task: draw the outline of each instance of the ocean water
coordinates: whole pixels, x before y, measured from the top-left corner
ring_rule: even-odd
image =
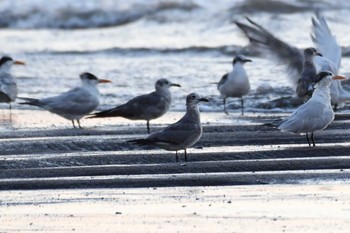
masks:
[[[243,53],[254,61],[245,66],[249,75],[252,89],[249,95],[245,97],[246,111],[250,112],[281,111],[290,111],[300,104],[295,98],[295,94],[287,78],[285,67],[247,49],[249,43],[233,22],[237,21],[245,22],[244,16],[248,16],[273,32],[278,37],[301,48],[313,46],[310,38],[311,18],[319,10],[327,19],[330,27],[343,49],[341,72],[346,74],[350,73],[350,44],[349,29],[350,2],[341,0],[303,1],[218,0],[214,1],[200,0],[98,0],[80,1],[62,0],[58,1],[42,0],[0,0],[0,55],[9,55],[15,59],[24,61],[28,65],[13,67],[13,74],[18,78],[19,96],[24,97],[40,98],[56,95],[80,84],[79,74],[86,71],[90,72],[101,78],[111,79],[113,83],[100,86],[101,102],[99,109],[103,109],[121,104],[135,96],[153,91],[155,81],[160,78],[167,78],[173,82],[181,84],[182,88],[172,88],[173,98],[172,111],[183,111],[185,107],[185,96],[191,92],[197,92],[210,98],[211,102],[200,107],[205,111],[222,111],[222,100],[213,82],[218,82],[223,74],[231,70],[232,58],[237,54]],[[229,99],[229,109],[239,112],[239,99]],[[30,108],[32,107],[14,104],[14,108]],[[0,108],[7,108],[7,104],[0,104]]]

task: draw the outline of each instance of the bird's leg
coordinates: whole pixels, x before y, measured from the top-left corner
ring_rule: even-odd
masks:
[[[309,146],[311,146],[310,141],[308,135],[308,133],[306,133],[306,138]]]
[[[82,128],[80,124],[80,120],[77,120],[78,125],[81,130]]]
[[[74,121],[75,120],[72,120],[73,128],[76,128]]]
[[[315,147],[314,137],[314,133],[312,131],[311,135],[311,139],[313,144],[313,147]]]
[[[223,98],[224,111],[227,116],[228,114],[226,107],[226,97]]]
[[[241,98],[241,106],[242,112],[241,113],[243,117],[244,114],[244,101],[242,96]]]
[[[187,157],[187,151],[188,150],[184,149],[185,155],[185,162],[189,161],[188,160]]]
[[[179,161],[178,152],[177,150],[176,152],[176,162],[178,162]]]
[[[12,110],[12,106],[10,101],[9,106],[9,110],[11,111]]]
[[[150,128],[149,121],[148,119],[146,124],[147,126],[147,131],[149,135],[150,133]]]

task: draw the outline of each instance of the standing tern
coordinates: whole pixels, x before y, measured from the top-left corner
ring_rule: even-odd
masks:
[[[203,98],[199,95],[195,93],[192,93],[187,96],[186,101],[186,112],[184,116],[177,122],[168,126],[162,130],[158,132],[153,133],[144,139],[139,139],[128,141],[141,145],[152,145],[157,146],[163,149],[171,151],[176,151],[176,161],[178,162],[178,150],[184,150],[185,154],[185,160],[187,163],[187,148],[195,144],[200,138],[202,134],[202,126],[200,120],[200,113],[197,104],[202,101],[207,102],[209,99]]]
[[[155,84],[155,91],[144,95],[138,96],[130,100],[124,104],[108,110],[103,111],[93,114],[90,118],[118,117],[123,117],[132,120],[146,120],[147,124],[147,130],[150,134],[150,128],[149,124],[150,120],[158,118],[165,114],[168,111],[171,104],[172,98],[169,88],[172,86],[182,87],[178,84],[173,83],[165,79],[159,79]]]
[[[334,113],[330,101],[330,87],[332,80],[341,80],[346,78],[342,76],[336,76],[332,73],[328,71],[321,71],[317,76],[316,80],[315,89],[310,99],[294,111],[291,116],[286,119],[278,128],[283,132],[288,132],[300,134],[305,132],[309,146],[311,146],[309,135],[311,133],[311,140],[314,147],[315,145],[314,139],[313,135],[315,131],[324,129],[332,122],[334,118]]]
[[[243,96],[249,93],[250,89],[250,84],[248,76],[246,71],[243,65],[247,62],[252,62],[252,60],[248,59],[243,55],[239,55],[234,58],[232,63],[233,65],[233,70],[229,73],[227,73],[222,77],[217,86],[217,88],[223,97],[224,113],[228,114],[226,107],[226,98],[231,97],[236,97],[241,98],[241,107],[242,115],[244,115],[244,103]]]
[[[56,114],[62,117],[72,121],[73,127],[75,128],[74,120],[76,120],[78,124],[79,128],[81,128],[80,119],[95,110],[99,104],[100,95],[96,84],[103,83],[108,83],[112,81],[104,79],[99,79],[94,75],[90,73],[86,72],[81,74],[80,77],[82,84],[80,87],[77,87],[61,94],[57,96],[40,99],[24,98],[19,98],[27,101],[19,104],[34,105],[45,109],[52,113]]]
[[[11,74],[11,69],[13,65],[25,65],[25,63],[20,61],[16,61],[12,59],[13,58],[7,56],[3,56],[0,60],[0,103],[9,103],[10,110],[11,108],[11,102],[14,102],[16,99],[18,90],[17,89],[17,83],[15,78]]]
[[[287,65],[289,73],[289,77],[292,84],[295,88],[297,86],[303,67],[303,54],[301,50],[277,38],[267,30],[255,22],[248,18],[247,19],[249,24],[238,22],[236,24],[244,33],[253,45],[261,50],[266,54],[272,55],[279,62]],[[341,49],[335,38],[332,34],[324,17],[318,14],[312,18],[312,34],[311,34],[315,47],[323,56],[314,56],[314,62],[318,73],[326,70],[338,75],[341,61]],[[339,80],[333,80],[330,87],[331,102],[335,109],[344,106],[344,103],[350,101],[350,93],[344,90]]]

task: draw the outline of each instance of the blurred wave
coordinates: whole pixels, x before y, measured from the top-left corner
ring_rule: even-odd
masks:
[[[288,1],[280,0],[230,0],[211,1],[201,0],[150,0],[146,1],[142,0],[131,0],[127,1],[115,0],[100,0],[80,1],[62,0],[58,1],[36,0],[2,0],[0,3],[0,27],[5,28],[42,28],[65,29],[90,28],[108,27],[124,25],[146,17],[159,23],[166,21],[170,21],[187,20],[186,14],[194,11],[199,14],[200,9],[204,8],[210,12],[223,12],[227,11],[231,14],[238,14],[242,15],[247,13],[266,12],[279,14],[284,13],[291,13],[307,11],[341,9],[350,8],[350,2],[341,0],[322,0],[318,1],[310,0],[292,0]],[[207,15],[207,20],[211,19],[211,15]]]

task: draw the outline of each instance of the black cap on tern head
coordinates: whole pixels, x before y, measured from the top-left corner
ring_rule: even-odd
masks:
[[[0,60],[0,66],[1,66],[8,61],[13,61],[13,59],[11,57],[7,56],[3,56]]]
[[[318,73],[317,76],[316,83],[317,83],[323,79],[324,78],[328,76],[332,76],[335,75],[331,72],[327,71],[322,71]]]
[[[88,72],[85,72],[81,74],[80,75],[81,80],[83,78],[91,80],[98,80],[98,78],[94,75]]]

